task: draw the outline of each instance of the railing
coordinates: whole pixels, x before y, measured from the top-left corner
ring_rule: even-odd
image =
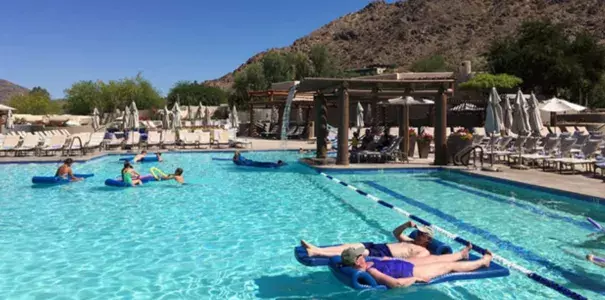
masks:
[[[76,140],[78,140],[80,148],[79,148],[83,156],[85,154],[85,150],[83,146],[83,143],[80,137],[78,136],[76,136],[71,139],[68,149],[68,156],[71,156],[72,154],[72,148],[75,141]]]
[[[477,145],[472,145],[463,149],[457,153],[454,157],[453,161],[454,165],[461,165],[468,166],[469,164],[464,162],[463,160],[466,156],[470,156],[472,153],[473,167],[476,167],[477,153],[478,152],[480,152],[479,159],[482,168],[483,166],[483,160],[484,154],[483,149],[481,146]]]

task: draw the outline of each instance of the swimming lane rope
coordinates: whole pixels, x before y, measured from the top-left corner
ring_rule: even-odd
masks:
[[[379,198],[357,188],[332,176],[322,172],[319,172],[319,174],[334,182],[338,183],[383,206],[393,210],[406,217],[427,226],[431,226],[435,230],[449,238],[465,246],[469,244],[469,241],[463,238],[427,221],[404,210],[389,203],[384,201]],[[572,299],[584,300],[589,299],[549,279],[542,276],[496,254],[493,254],[493,260],[509,268],[522,273],[531,279],[564,295]],[[485,253],[485,248],[472,244],[473,249],[483,254]]]

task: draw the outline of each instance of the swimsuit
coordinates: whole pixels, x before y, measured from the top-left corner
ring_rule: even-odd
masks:
[[[365,248],[369,251],[369,256],[376,257],[393,257],[393,256],[389,248],[388,248],[387,244],[381,243],[383,244],[377,244],[369,242],[367,243],[362,243]]]
[[[369,268],[374,268],[384,274],[390,276],[394,278],[406,278],[413,277],[413,273],[414,265],[411,263],[404,260],[395,259],[391,260],[378,260],[370,259],[374,264]]]
[[[131,185],[133,184],[132,180],[132,176],[129,172],[125,172],[124,174],[123,172],[123,179],[124,183],[129,184],[127,185]]]

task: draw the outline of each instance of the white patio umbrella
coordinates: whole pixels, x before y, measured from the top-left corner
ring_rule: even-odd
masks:
[[[173,129],[180,128],[181,126],[181,111],[180,106],[178,100],[174,105],[172,110],[173,114],[172,127]]]
[[[130,128],[131,128],[134,130],[138,130],[139,126],[139,112],[137,108],[136,104],[133,100],[130,107],[131,113],[131,117],[130,124],[131,124]]]
[[[128,106],[126,106],[123,113],[122,123],[123,131],[126,132],[130,125],[130,118],[131,120],[130,110]]]
[[[272,106],[271,113],[271,123],[275,123],[275,124],[279,122],[279,115],[278,110],[276,106]]]
[[[540,110],[549,112],[553,112],[557,113],[561,112],[582,111],[586,109],[586,107],[576,104],[570,102],[565,100],[554,97],[544,102],[540,105]]]
[[[230,114],[230,119],[231,127],[236,129],[239,128],[239,119],[236,107],[237,106],[233,105]]]
[[[2,104],[0,104],[0,111],[8,111],[15,110],[15,108]]]
[[[203,120],[204,114],[204,108],[201,102],[200,101],[196,112],[195,120],[196,119]]]
[[[502,123],[503,127],[502,130],[506,131],[507,134],[512,128],[513,124],[513,110],[510,103],[509,99],[505,95],[502,105],[501,103],[502,115]],[[497,99],[500,99],[499,95]]]
[[[528,101],[528,107],[529,105],[528,113],[530,128],[533,133],[538,136],[542,135],[540,133],[543,127],[542,120],[539,108],[539,104],[537,98],[536,98],[534,93],[532,91],[530,99]]]
[[[193,106],[189,105],[187,107],[188,112],[187,110],[187,116],[189,120],[194,120],[195,118],[195,114],[196,112]]]
[[[5,126],[7,130],[10,130],[14,128],[14,117],[12,111],[12,109],[9,109],[7,114],[7,118],[6,121]]]
[[[297,123],[299,124],[303,124],[304,122],[303,114],[303,110],[301,106],[298,106],[297,111]]]
[[[530,134],[531,130],[528,118],[528,106],[524,96],[520,90],[518,90],[516,98],[515,97],[513,116],[513,121],[512,132],[518,135],[525,135]]]
[[[405,97],[399,97],[392,99],[387,100],[386,104],[395,105],[403,105],[405,110],[404,111],[403,121],[407,128],[409,125],[409,106],[414,105],[427,105],[434,104],[434,101],[426,99],[415,99],[409,95]],[[403,132],[404,135],[403,146],[404,149],[401,150],[405,157],[405,160],[408,160],[407,156],[408,150],[406,147],[409,147],[409,131],[407,132]],[[404,129],[400,128],[400,133]]]
[[[93,110],[92,122],[92,126],[95,131],[99,129],[100,125],[99,122],[100,124],[99,112],[97,108],[95,107]]]
[[[364,121],[364,109],[360,102],[358,102],[356,109],[356,120],[355,125],[358,129],[359,130],[365,126]]]
[[[204,123],[206,124],[203,124],[207,126],[211,123],[210,122],[211,117],[209,108],[206,105],[204,115]]]
[[[164,129],[170,129],[170,116],[171,112],[168,109],[167,105],[166,104],[163,110],[162,123],[163,130]]]
[[[486,109],[485,132],[493,139],[494,135],[498,134],[502,131],[504,127],[502,121],[502,108],[500,105],[500,98],[494,86],[490,93]],[[491,148],[490,150],[493,154],[493,149],[494,145],[493,141],[490,142]],[[491,155],[491,166],[493,169],[493,155]]]

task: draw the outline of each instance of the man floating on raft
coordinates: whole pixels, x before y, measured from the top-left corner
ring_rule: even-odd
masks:
[[[73,173],[71,166],[73,164],[73,160],[71,158],[67,158],[64,162],[57,170],[55,174],[55,177],[60,177],[65,179],[69,179],[71,181],[78,181],[84,179],[82,178],[76,177]]]
[[[367,243],[345,244],[337,246],[320,248],[301,239],[301,244],[307,251],[309,257],[328,257],[340,255],[343,250],[350,248],[364,248],[363,256],[382,257],[392,257],[408,259],[429,257],[431,254],[427,248],[433,238],[433,232],[432,228],[425,226],[417,226],[413,221],[409,221],[393,229],[393,234],[398,241],[395,243]],[[414,239],[402,234],[407,228],[416,228],[418,232]]]
[[[254,161],[247,159],[242,156],[241,155],[239,151],[235,151],[232,161],[237,165],[240,166],[245,166],[263,168],[278,168],[286,165],[283,161],[279,160],[276,163],[272,162],[262,162]]]
[[[439,276],[454,272],[470,272],[485,267],[489,267],[492,259],[492,255],[490,251],[486,250],[484,255],[481,259],[472,261],[457,261],[469,259],[470,243],[461,253],[466,255],[455,260],[435,262],[435,261],[417,261],[413,263],[409,260],[397,259],[385,257],[383,258],[373,258],[366,260],[364,253],[367,250],[363,248],[348,248],[341,253],[341,261],[343,266],[351,267],[359,271],[364,271],[371,275],[377,282],[391,288],[408,287],[417,282],[429,282],[433,279]]]

